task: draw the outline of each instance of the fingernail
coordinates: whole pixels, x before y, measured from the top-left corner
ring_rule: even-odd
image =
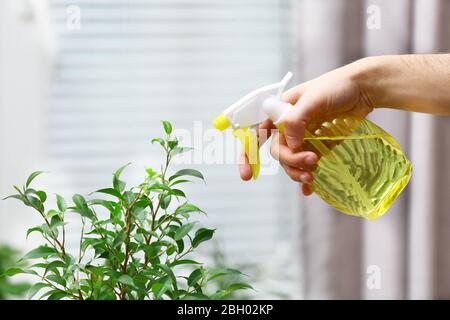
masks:
[[[300,182],[305,183],[309,183],[309,180],[306,174],[302,173],[299,176],[299,178]]]
[[[317,161],[317,157],[313,155],[310,155],[306,157],[305,162],[308,165],[315,165]]]

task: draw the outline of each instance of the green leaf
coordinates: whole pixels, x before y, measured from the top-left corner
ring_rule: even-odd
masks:
[[[154,283],[153,282],[151,289],[154,294],[156,299],[160,299],[164,293],[168,291],[170,288],[171,281],[170,280],[168,277],[163,277],[158,281]]]
[[[171,244],[173,245],[169,246],[166,252],[166,254],[168,257],[172,255],[177,249],[177,246],[175,244]]]
[[[65,212],[67,209],[67,205],[63,197],[58,194],[56,194],[57,204],[58,209],[62,212]]]
[[[176,241],[180,240],[185,236],[192,230],[195,225],[195,222],[191,222],[181,226],[175,233],[174,238],[175,242]]]
[[[185,240],[181,239],[177,241],[176,240],[177,245],[177,249],[178,253],[182,253],[183,252],[185,247],[184,242],[184,241]]]
[[[157,177],[159,174],[159,173],[155,171],[151,168],[146,168],[147,175],[151,178],[153,179]]]
[[[133,203],[136,198],[138,195],[138,194],[131,191],[128,191],[124,192],[123,196],[126,203],[129,204]]]
[[[63,268],[66,267],[66,264],[63,262],[59,260],[55,260],[55,261],[50,262],[46,267],[44,274],[44,275],[48,273],[50,271],[56,271],[58,267],[59,268]]]
[[[115,219],[120,221],[120,220],[122,217],[122,210],[121,212],[122,206],[121,207],[120,203],[118,203],[113,210],[112,212],[111,210],[111,217]]]
[[[164,149],[165,147],[165,141],[161,138],[155,138],[151,140],[151,143],[154,144],[156,142],[160,144]]]
[[[161,201],[161,208],[163,209],[167,209],[169,207],[171,200],[171,196],[169,195],[165,195]]]
[[[92,199],[94,200],[90,200],[89,203],[91,205],[97,205],[102,206],[108,210],[108,211],[113,212],[115,208],[115,202],[101,199]]]
[[[64,278],[57,274],[49,274],[51,275],[47,275],[46,278],[48,280],[56,283],[64,287],[66,286],[66,280]]]
[[[197,268],[189,275],[188,280],[187,282],[188,286],[192,287],[197,284],[200,279],[202,278],[204,271],[202,268]]]
[[[43,171],[35,171],[37,172],[33,172],[28,178],[26,182],[25,187],[28,188],[32,181],[38,176],[43,173],[45,172]]]
[[[213,273],[208,279],[208,281],[224,276],[233,275],[242,275],[242,274],[239,270],[230,268],[223,268],[225,269],[221,269]]]
[[[113,177],[113,186],[115,190],[116,190],[120,193],[124,191],[125,187],[125,182],[121,181],[119,178],[125,168],[129,166],[132,163],[128,163],[118,169],[114,174]]]
[[[194,238],[192,242],[192,246],[195,248],[201,243],[205,241],[209,240],[213,237],[215,230],[215,229],[200,228],[196,233]]]
[[[199,212],[204,213],[201,209],[194,205],[189,203],[184,203],[175,210],[175,213],[178,214],[195,212]]]
[[[182,169],[177,172],[169,178],[169,181],[171,181],[176,178],[182,176],[191,176],[204,180],[204,177],[200,171],[193,169]]]
[[[165,272],[169,277],[172,283],[173,288],[176,290],[178,290],[176,277],[171,269],[171,268],[166,265],[160,265],[160,268],[165,271]]]
[[[170,192],[170,194],[174,195],[178,197],[182,197],[186,198],[186,194],[181,190],[177,189],[172,189]]]
[[[34,227],[27,230],[26,238],[28,238],[29,235],[34,232],[39,232],[44,235],[45,231],[42,226],[36,226],[38,227]],[[48,226],[47,229],[48,231]]]
[[[171,263],[170,266],[173,267],[174,267],[178,265],[193,264],[201,264],[201,263],[194,260],[187,259],[183,259],[181,260],[177,260]]]
[[[113,247],[116,248],[122,245],[126,238],[126,234],[125,231],[120,231],[117,235],[113,242]]]
[[[168,145],[170,149],[174,149],[178,144],[179,143],[178,140],[169,140],[168,143]]]
[[[2,274],[0,276],[2,275],[4,276],[11,277],[17,274],[21,274],[26,273],[23,269],[14,267],[12,268],[10,268],[7,270]]]
[[[122,274],[124,275],[122,275],[118,278],[118,282],[119,282],[126,285],[131,286],[135,286],[133,279],[128,275]]]
[[[26,197],[27,201],[28,199],[29,204],[25,204],[34,208],[39,211],[43,211],[44,209],[43,205],[40,199],[29,194]]]
[[[83,196],[79,195],[80,194],[75,194],[72,198],[72,199],[77,208],[87,207],[87,205],[86,201]]]
[[[226,290],[226,291],[231,292],[244,289],[252,289],[254,290],[252,286],[246,283],[232,283]]]
[[[137,208],[146,209],[144,208],[151,207],[149,208],[153,209],[153,204],[151,200],[145,196],[143,196],[135,203],[134,207],[139,207]]]
[[[164,128],[164,132],[165,130],[166,134],[170,135],[172,132],[172,126],[170,122],[166,121],[162,121],[163,126]]]
[[[35,192],[37,196],[38,196],[42,203],[44,203],[46,201],[47,197],[46,193],[43,191],[37,191]]]
[[[100,189],[94,192],[108,194],[118,198],[119,199],[124,200],[123,195],[122,197],[121,193],[116,190],[112,188],[103,188],[105,189]]]
[[[2,200],[6,200],[12,198],[22,201],[26,200],[25,199],[25,197],[18,194],[12,194],[14,195],[10,195],[4,198],[2,198]]]
[[[48,287],[50,286],[46,283],[38,282],[31,287],[28,292],[28,298],[30,299],[34,297],[40,290],[46,287]]]
[[[130,164],[131,166],[131,162],[128,163],[119,168],[114,174],[114,175],[118,180],[120,177],[120,176],[126,167],[127,168]]]
[[[150,186],[149,190],[163,190],[168,191],[170,192],[171,190],[167,185],[159,183],[160,182],[156,182],[154,183]]]
[[[64,225],[64,223],[61,219],[59,215],[52,216],[50,224],[52,229],[56,234],[57,232],[57,228]]]
[[[57,210],[50,209],[47,213],[47,218],[50,219],[54,217],[55,216],[59,217],[60,216],[60,212],[56,211]]]
[[[92,220],[94,217],[94,215],[92,211],[88,206],[86,201],[84,197],[78,194],[75,194],[72,198],[73,201],[76,207],[77,208],[70,208],[72,209],[76,212],[77,212],[82,216]]]
[[[23,295],[30,287],[31,286],[27,283],[20,283],[14,282],[14,283],[2,281],[1,283],[0,281],[0,292],[2,293],[2,297],[7,296],[14,296],[19,297]]]
[[[53,248],[46,246],[41,246],[37,248],[33,250],[32,250],[25,255],[22,259],[22,260],[31,259],[35,259],[43,257],[47,257],[51,255],[58,255],[58,251]]]
[[[181,180],[176,180],[171,182],[169,185],[172,186],[183,183],[192,182],[192,181],[184,179],[179,179]]]
[[[61,299],[66,297],[69,295],[66,292],[58,290],[54,290],[53,293],[48,296],[48,300],[61,300]]]
[[[190,293],[185,295],[182,299],[183,300],[209,300],[209,297],[204,294],[196,292],[197,293]]]

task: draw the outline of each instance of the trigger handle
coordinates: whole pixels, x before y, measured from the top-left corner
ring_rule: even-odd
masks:
[[[259,142],[258,136],[256,130],[252,128],[244,128],[242,129],[233,129],[233,135],[240,140],[243,146],[246,155],[252,170],[252,176],[255,181],[259,175],[260,169]]]

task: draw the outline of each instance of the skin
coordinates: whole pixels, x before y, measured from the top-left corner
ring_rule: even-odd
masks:
[[[361,117],[365,117],[376,108],[388,108],[439,115],[450,115],[450,54],[432,54],[428,55],[400,55],[368,57],[334,70],[312,80],[299,84],[284,93],[283,100],[295,106],[288,113],[283,121],[285,128],[285,136],[275,133],[272,140],[271,153],[274,158],[279,161],[286,173],[292,180],[301,184],[303,194],[308,195],[312,193],[310,185],[313,180],[312,172],[319,158],[314,152],[302,150],[305,127],[311,123],[319,123],[340,115],[355,115]],[[245,154],[242,154],[239,168],[241,178],[246,181],[251,179],[252,171]],[[260,125],[260,139],[261,144],[265,142],[275,128],[272,122],[268,120]]]

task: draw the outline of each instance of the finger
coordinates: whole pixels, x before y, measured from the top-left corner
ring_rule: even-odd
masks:
[[[267,120],[260,124],[260,125],[258,129],[259,142],[259,146],[261,146],[269,139],[272,134],[272,131],[277,128],[276,127],[270,119],[267,119]]]
[[[252,169],[250,165],[247,157],[244,151],[242,151],[239,161],[239,169],[240,175],[242,180],[247,181],[252,178]],[[272,132],[272,130],[276,128],[273,124],[271,120],[267,120],[260,124],[258,129],[259,145],[260,146],[265,143],[270,136]]]
[[[242,151],[239,162],[239,168],[240,176],[242,180],[247,181],[251,179],[252,177],[252,170],[246,155],[244,151]]]
[[[293,181],[300,182],[305,184],[309,184],[313,182],[313,177],[311,173],[309,172],[303,171],[297,168],[286,165],[282,165],[282,166],[286,173]]]
[[[313,192],[310,185],[306,184],[302,184],[302,193],[306,196],[308,196],[312,194]]]
[[[293,105],[295,105],[306,90],[307,86],[309,85],[311,81],[306,81],[301,84],[291,88],[284,92],[282,96],[282,100],[289,103]]]
[[[285,165],[290,165],[288,166],[299,168],[310,171],[315,169],[315,167],[319,159],[318,155],[311,151],[306,151],[298,152],[294,153],[287,145],[283,143],[283,137],[280,137],[277,133],[277,136],[274,136],[273,142],[271,148],[271,154],[274,159]]]
[[[314,115],[316,113],[323,109],[322,106],[322,99],[318,98],[314,96],[308,96],[305,93],[298,101],[293,108],[290,109],[287,114],[283,121],[285,129],[285,136],[287,144],[292,151],[297,152],[301,150],[301,146],[303,142],[304,134],[307,125],[310,121]]]

